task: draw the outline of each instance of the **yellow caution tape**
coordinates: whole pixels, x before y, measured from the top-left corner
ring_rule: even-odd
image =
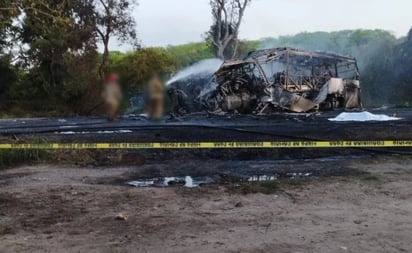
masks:
[[[160,143],[156,142],[152,143],[70,143],[66,144],[62,143],[38,144],[29,143],[27,144],[0,144],[0,149],[243,149],[256,149],[273,148],[277,149],[290,148],[380,148],[403,147],[412,147],[412,140],[393,140],[389,141],[279,141],[257,142],[170,142]]]

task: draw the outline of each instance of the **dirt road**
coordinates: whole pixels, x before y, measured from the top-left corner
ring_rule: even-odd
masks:
[[[211,185],[190,189],[179,186],[163,188],[137,188],[106,183],[108,178],[121,180],[139,172],[139,167],[115,168],[76,167],[47,165],[22,167],[0,171],[0,252],[412,252],[412,159],[403,157],[346,161],[344,165],[346,169],[363,170],[371,174],[306,180],[299,183],[285,183],[273,194],[240,194],[235,185]],[[115,219],[120,214],[127,216],[127,220]]]

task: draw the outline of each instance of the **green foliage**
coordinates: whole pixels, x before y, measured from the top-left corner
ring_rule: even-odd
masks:
[[[10,43],[7,42],[8,36],[9,36],[12,29],[12,27],[13,19],[19,15],[19,11],[17,7],[17,6],[14,5],[14,1],[12,0],[1,0],[0,3],[0,54],[1,54],[4,48],[3,47]]]
[[[301,49],[333,52],[345,55],[350,55],[359,58],[360,65],[364,65],[362,61],[376,51],[382,43],[390,42],[391,43],[395,43],[396,39],[390,32],[382,30],[342,30],[344,31],[332,32],[311,32],[313,33],[306,32],[300,33],[293,36],[281,36],[278,38],[266,38],[262,40],[258,48],[258,49],[262,49],[274,47],[292,47]]]
[[[178,67],[178,63],[172,55],[166,50],[162,48],[148,48],[146,49],[141,49],[134,52],[128,53],[122,56],[115,54],[116,56],[112,58],[112,62],[110,66],[110,70],[118,73],[121,78],[123,86],[126,90],[142,90],[146,82],[155,74],[165,77],[167,77],[172,73],[176,71]]]
[[[0,100],[5,99],[5,95],[8,94],[13,84],[17,82],[17,74],[15,68],[10,64],[10,60],[9,57],[0,55]]]
[[[95,32],[104,48],[99,68],[99,78],[101,82],[105,81],[110,59],[109,58],[110,53],[109,48],[109,42],[111,38],[116,37],[121,43],[129,42],[138,47],[138,43],[136,29],[136,22],[133,16],[133,9],[137,4],[137,0],[92,0],[94,7],[92,17],[95,17]]]
[[[210,46],[206,41],[201,43],[191,43],[182,45],[174,46],[168,46],[167,50],[176,60],[181,68],[189,66],[197,62],[202,60],[211,58],[215,58],[214,50]],[[241,58],[245,57],[249,52],[257,49],[261,41],[255,40],[257,41],[239,41],[238,49],[236,57]]]
[[[31,111],[48,111],[58,109],[65,112],[69,107],[72,113],[81,112],[81,104],[88,90],[97,91],[89,87],[95,83],[94,72],[97,64],[96,41],[94,30],[95,22],[93,18],[93,9],[92,0],[57,1],[49,0],[20,0],[15,3],[21,11],[25,13],[21,21],[11,25],[10,30],[15,32],[9,37],[25,45],[17,55],[15,65],[19,70],[19,78],[14,78],[14,84],[8,83],[8,89],[3,93],[5,98],[4,103],[11,109],[16,106]],[[46,97],[48,103],[43,102]],[[16,5],[8,5],[13,8]]]
[[[59,16],[40,16],[38,11],[27,11],[22,24],[22,42],[28,45],[28,49],[24,52],[30,60],[28,63],[34,65],[40,70],[36,73],[39,75],[34,77],[40,81],[45,81],[42,85],[43,92],[48,95],[59,96],[65,87],[65,80],[71,59],[66,59],[65,55],[70,58],[79,57],[89,54],[95,50],[95,36],[93,32],[95,22],[88,17],[93,14],[93,6],[87,1],[75,0],[77,1],[65,1],[66,4],[58,4],[54,1],[50,1],[46,8],[42,2],[32,1],[31,6],[35,6],[36,10],[41,10],[45,12],[50,8],[54,10],[59,10]]]
[[[393,100],[397,102],[402,102],[402,106],[411,106],[412,104],[412,49],[412,28],[408,34],[407,38],[403,41],[397,45],[395,52],[395,56],[393,60],[394,70],[394,77],[392,85],[395,96]]]
[[[115,65],[119,63],[127,54],[128,53],[124,53],[119,51],[111,51],[110,53],[109,64],[111,65]],[[101,55],[99,55],[99,62],[101,59]]]
[[[44,150],[26,149],[28,150],[9,150],[0,150],[0,168],[5,167],[17,165],[25,163],[32,163],[46,161],[51,159],[50,151]],[[43,144],[47,142],[45,139],[37,139],[32,141],[34,143]]]
[[[50,157],[47,151],[43,150],[0,150],[0,168],[10,166],[31,162],[33,163],[35,162],[39,162],[44,161],[50,159]]]
[[[253,41],[239,41],[239,43],[236,57],[238,58],[242,58],[246,57],[248,53],[258,48],[261,42],[257,40]]]
[[[169,46],[167,47],[167,51],[174,57],[179,64],[180,67],[186,67],[201,60],[209,58],[214,58],[214,54],[212,49],[210,48],[206,42],[202,42],[204,43],[191,43],[183,45],[175,46]]]

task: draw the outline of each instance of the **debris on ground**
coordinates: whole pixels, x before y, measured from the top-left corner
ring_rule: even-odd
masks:
[[[116,217],[117,220],[127,221],[128,217],[128,216],[121,213],[119,213]]]

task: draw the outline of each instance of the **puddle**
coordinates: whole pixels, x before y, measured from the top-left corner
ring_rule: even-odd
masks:
[[[214,180],[210,178],[197,178],[195,179],[190,176],[185,176],[187,177],[168,177],[158,178],[139,180],[127,182],[127,185],[138,187],[163,187],[179,185],[189,188],[193,188],[198,187],[205,184],[214,182]]]
[[[298,178],[300,178],[308,177],[312,176],[312,173],[288,173],[285,175],[291,179]]]
[[[278,174],[274,175],[255,175],[247,178],[246,182],[261,182],[274,181],[279,179],[286,178],[292,179],[299,178],[311,177],[314,174],[310,173],[287,173],[283,175]]]
[[[154,183],[156,183],[152,180],[140,180],[136,181],[132,181],[127,183],[129,185],[137,187],[145,187],[154,186]]]
[[[248,178],[247,181],[248,182],[259,182],[274,181],[278,179],[279,177],[278,175],[274,176],[260,175],[262,176],[253,176]]]
[[[127,185],[137,187],[160,187],[177,186],[181,186],[189,188],[194,188],[199,187],[203,185],[215,183],[225,183],[248,182],[252,183],[257,182],[261,182],[274,181],[286,178],[293,179],[311,177],[314,175],[311,173],[287,173],[285,174],[266,175],[238,176],[222,175],[218,175],[207,177],[194,177],[190,176],[182,177],[164,177],[145,179],[141,179],[133,181],[126,182]]]

